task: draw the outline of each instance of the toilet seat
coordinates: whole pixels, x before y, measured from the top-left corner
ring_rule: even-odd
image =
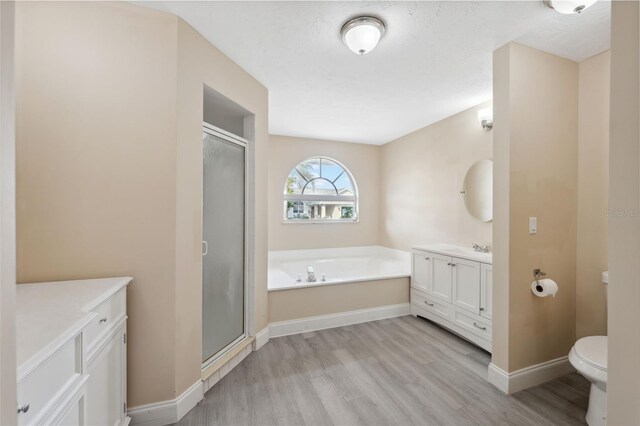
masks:
[[[569,361],[578,372],[589,380],[597,387],[603,391],[606,391],[607,375],[607,336],[590,336],[578,340],[571,350],[568,357]]]
[[[576,354],[585,364],[602,371],[606,373],[607,371],[607,336],[590,336],[579,339],[575,344],[574,349]]]

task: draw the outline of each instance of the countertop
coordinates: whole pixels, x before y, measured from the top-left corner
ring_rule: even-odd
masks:
[[[17,351],[17,373],[19,382],[58,348],[86,327],[96,314],[89,312],[131,282],[131,277],[110,278],[24,284],[17,285],[16,327]]]
[[[470,248],[448,244],[428,244],[424,245],[413,246],[414,249],[426,251],[469,260],[483,263],[492,264],[492,253],[487,253],[477,252]]]

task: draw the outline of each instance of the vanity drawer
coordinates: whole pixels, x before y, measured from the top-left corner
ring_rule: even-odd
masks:
[[[412,289],[411,292],[411,303],[445,319],[451,321],[453,317],[452,306],[445,303],[440,302],[436,299],[425,294]]]
[[[491,323],[484,319],[479,319],[472,315],[456,310],[454,313],[454,323],[459,327],[487,340],[491,341],[492,332],[492,328]]]
[[[44,408],[51,408],[50,404],[55,404],[54,398],[58,397],[59,393],[67,388],[73,383],[72,379],[80,377],[79,336],[66,343],[44,362],[17,384],[17,399],[18,407],[29,405],[28,411],[18,413],[17,418],[19,425],[31,424],[34,420],[41,421],[38,417]]]
[[[114,326],[116,322],[126,314],[126,307],[125,290],[124,288],[91,310],[97,314],[96,316],[85,330],[84,332],[85,346],[90,353],[92,347],[100,337]]]

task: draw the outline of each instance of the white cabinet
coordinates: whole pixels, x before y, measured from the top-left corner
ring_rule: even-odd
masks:
[[[446,302],[451,302],[452,294],[452,259],[453,258],[434,253],[430,253],[430,255],[433,260],[433,270],[430,289],[428,289],[428,293]]]
[[[411,287],[440,300],[450,302],[452,291],[451,257],[444,256],[434,253],[430,253],[414,250],[412,254],[412,268]]]
[[[66,425],[73,425],[82,424],[82,404],[78,402],[76,404],[69,408],[60,422],[59,425],[63,426]]]
[[[126,409],[126,287],[132,281],[130,277],[31,284],[18,285],[18,299],[17,314],[19,327],[17,331],[18,379],[17,387],[18,407],[18,425],[56,425],[123,426],[128,424]]]
[[[481,282],[480,305],[480,315],[490,320],[492,319],[492,265],[488,264],[481,264]]]
[[[428,254],[421,252],[414,252],[412,255],[412,265],[411,286],[424,292],[428,292],[431,285],[432,265],[432,260]]]
[[[81,351],[81,339],[79,335],[71,336],[66,342],[43,357],[42,362],[35,364],[17,384],[17,391],[18,413],[17,420],[19,425],[59,424],[60,419],[67,418],[66,414],[71,408],[82,404],[87,376],[82,372]]]
[[[445,251],[413,249],[412,254],[413,263],[411,285],[411,311],[414,316],[421,316],[437,323],[451,330],[490,352],[492,327],[491,320],[491,286],[492,282],[491,264],[486,261],[487,255],[482,255],[482,261],[451,255]]]
[[[86,397],[87,407],[87,424],[92,426],[107,425],[111,426],[125,424],[126,415],[125,396],[126,377],[125,370],[124,326],[121,326],[112,336],[88,367],[89,378]]]
[[[87,342],[87,369],[89,376],[86,396],[87,414],[87,425],[96,426],[106,426],[123,425],[127,423],[126,412],[126,309],[126,301],[125,290],[124,288],[91,311],[98,314],[92,323],[85,331],[85,337]]]
[[[453,282],[453,304],[468,311],[476,314],[480,314],[480,293],[479,289],[480,273],[480,264],[477,262],[456,258],[452,258]]]

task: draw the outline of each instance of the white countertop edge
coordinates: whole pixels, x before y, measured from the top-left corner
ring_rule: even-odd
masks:
[[[132,277],[117,277],[118,282],[114,283],[114,286],[110,290],[103,293],[98,297],[88,304],[83,307],[83,310],[87,312],[91,311],[93,309],[111,297],[123,288],[129,285],[133,279]]]
[[[425,245],[423,246],[415,246],[411,248],[414,250],[425,251],[443,255],[451,257],[455,257],[476,262],[492,265],[492,253],[481,253],[479,252],[477,256],[473,255],[469,255],[462,253],[453,253],[444,249],[438,247],[438,245],[431,246],[429,245]],[[481,258],[487,255],[491,255],[491,260]]]
[[[306,282],[297,283],[294,285],[287,285],[275,288],[268,288],[268,292],[271,292],[283,290],[290,290],[308,288],[326,286],[345,284],[370,281],[375,281],[399,278],[408,278],[412,275],[408,274],[395,274],[380,276],[369,276],[340,280],[323,282],[319,281],[311,283]]]
[[[124,287],[130,284],[134,277],[124,276],[125,277],[103,278],[96,278],[96,280],[105,280],[109,279],[114,280],[113,286],[96,298],[82,308],[82,310],[88,312],[96,307],[112,296]],[[93,279],[82,279],[78,280],[74,280],[51,282],[40,282],[19,284],[17,285],[27,287],[31,286],[48,285],[60,282],[89,281]]]
[[[113,286],[82,308],[82,310],[87,314],[70,327],[62,334],[55,339],[51,341],[44,347],[30,358],[19,365],[17,369],[17,382],[22,381],[60,348],[77,335],[82,332],[97,315],[97,314],[90,311],[108,299],[130,283],[134,279],[131,277],[116,277]],[[42,283],[34,283],[18,284],[21,286],[26,286],[49,285],[54,283],[40,282]],[[85,280],[75,280],[78,281],[87,281]]]

